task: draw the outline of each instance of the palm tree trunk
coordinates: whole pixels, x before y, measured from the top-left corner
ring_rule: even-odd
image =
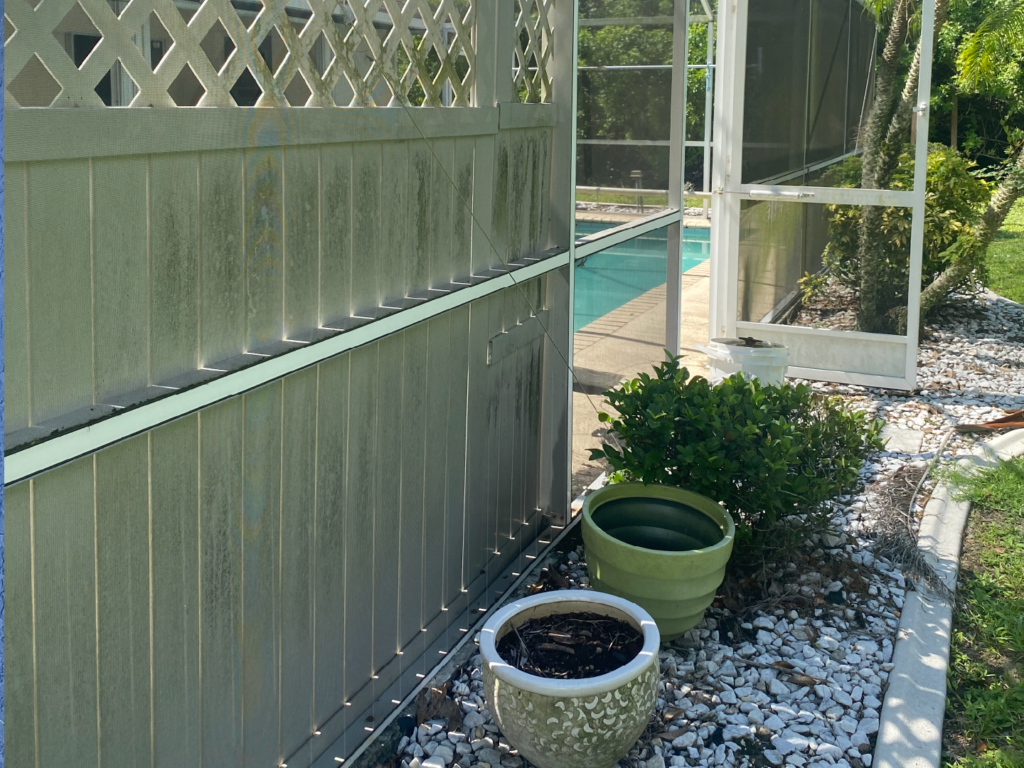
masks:
[[[875,97],[864,131],[861,187],[865,189],[877,189],[882,181],[880,177],[884,160],[882,153],[883,146],[896,104],[899,57],[904,42],[909,16],[909,0],[900,0],[895,8],[880,62],[876,72]],[[875,205],[862,208],[858,253],[860,278],[858,325],[861,330],[869,332],[885,332],[885,312],[889,309],[885,297],[887,287],[876,242],[881,227],[883,210]]]
[[[915,52],[899,102],[890,124],[885,143],[889,147],[894,147],[897,159],[902,146],[906,142],[906,138],[913,114],[913,109],[917,101],[921,59],[921,41],[919,41]],[[945,23],[948,13],[948,6],[949,0],[936,0],[934,22],[933,43],[937,43],[939,35]]]
[[[898,58],[907,31],[909,6],[902,3],[895,10],[887,39],[882,61],[877,74],[877,96],[868,120],[863,165],[862,188],[881,189],[889,184],[897,167],[900,154],[906,143],[918,95],[921,60],[921,40],[917,46],[903,88],[897,100],[895,93]],[[862,210],[858,252],[860,279],[858,327],[866,332],[889,333],[900,330],[893,325],[892,311],[899,291],[883,275],[879,243],[884,208],[866,205]],[[937,38],[947,16],[949,0],[936,0],[933,40]]]
[[[876,167],[879,155],[878,151],[886,135],[886,125],[892,120],[900,52],[903,45],[909,19],[909,0],[900,0],[895,8],[875,80],[875,97],[864,129],[863,142],[864,150],[862,168],[862,187],[866,189],[876,189]]]

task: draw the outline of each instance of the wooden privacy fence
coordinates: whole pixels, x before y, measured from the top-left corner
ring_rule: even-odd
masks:
[[[547,513],[563,515],[568,495],[569,244],[571,215],[571,45],[557,50],[555,31],[572,22],[572,4],[560,0],[307,2],[41,0],[6,6],[6,304],[6,749],[11,766],[334,766],[365,737],[367,714],[402,697],[493,600],[496,577],[536,538]],[[249,374],[271,365],[284,373],[258,380]],[[28,454],[39,467],[10,474]],[[105,443],[88,441],[130,423]]]

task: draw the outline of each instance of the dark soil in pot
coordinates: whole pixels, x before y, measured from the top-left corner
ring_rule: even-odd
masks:
[[[597,526],[616,539],[630,545],[660,551],[687,551],[703,549],[714,545],[723,539],[723,532],[719,525],[697,509],[674,501],[640,497],[615,499],[602,504],[592,512],[592,519]]]
[[[507,663],[519,670],[540,677],[556,679],[582,679],[596,677],[613,671],[632,661],[643,647],[643,638],[640,632],[629,623],[609,616],[586,612],[574,612],[531,619],[505,633],[496,644],[497,653]]]

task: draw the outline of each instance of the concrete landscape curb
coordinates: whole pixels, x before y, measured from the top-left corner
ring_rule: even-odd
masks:
[[[893,657],[894,666],[883,703],[873,768],[936,768],[940,765],[953,606],[947,599],[928,591],[907,591]],[[919,545],[950,590],[955,591],[963,533],[971,503],[952,500],[949,488],[940,483],[925,508],[918,539]],[[1016,430],[978,445],[971,457],[960,460],[962,464],[995,465],[998,460],[1024,455],[1024,430]]]

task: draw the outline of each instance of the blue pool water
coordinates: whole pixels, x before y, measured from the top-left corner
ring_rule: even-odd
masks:
[[[574,332],[585,326],[655,287],[665,283],[667,260],[667,228],[662,228],[588,257],[583,263],[577,262],[575,276]],[[705,228],[684,228],[682,271],[685,272],[710,258],[710,230]],[[596,222],[576,221],[576,233],[579,238],[607,229],[607,225]]]

